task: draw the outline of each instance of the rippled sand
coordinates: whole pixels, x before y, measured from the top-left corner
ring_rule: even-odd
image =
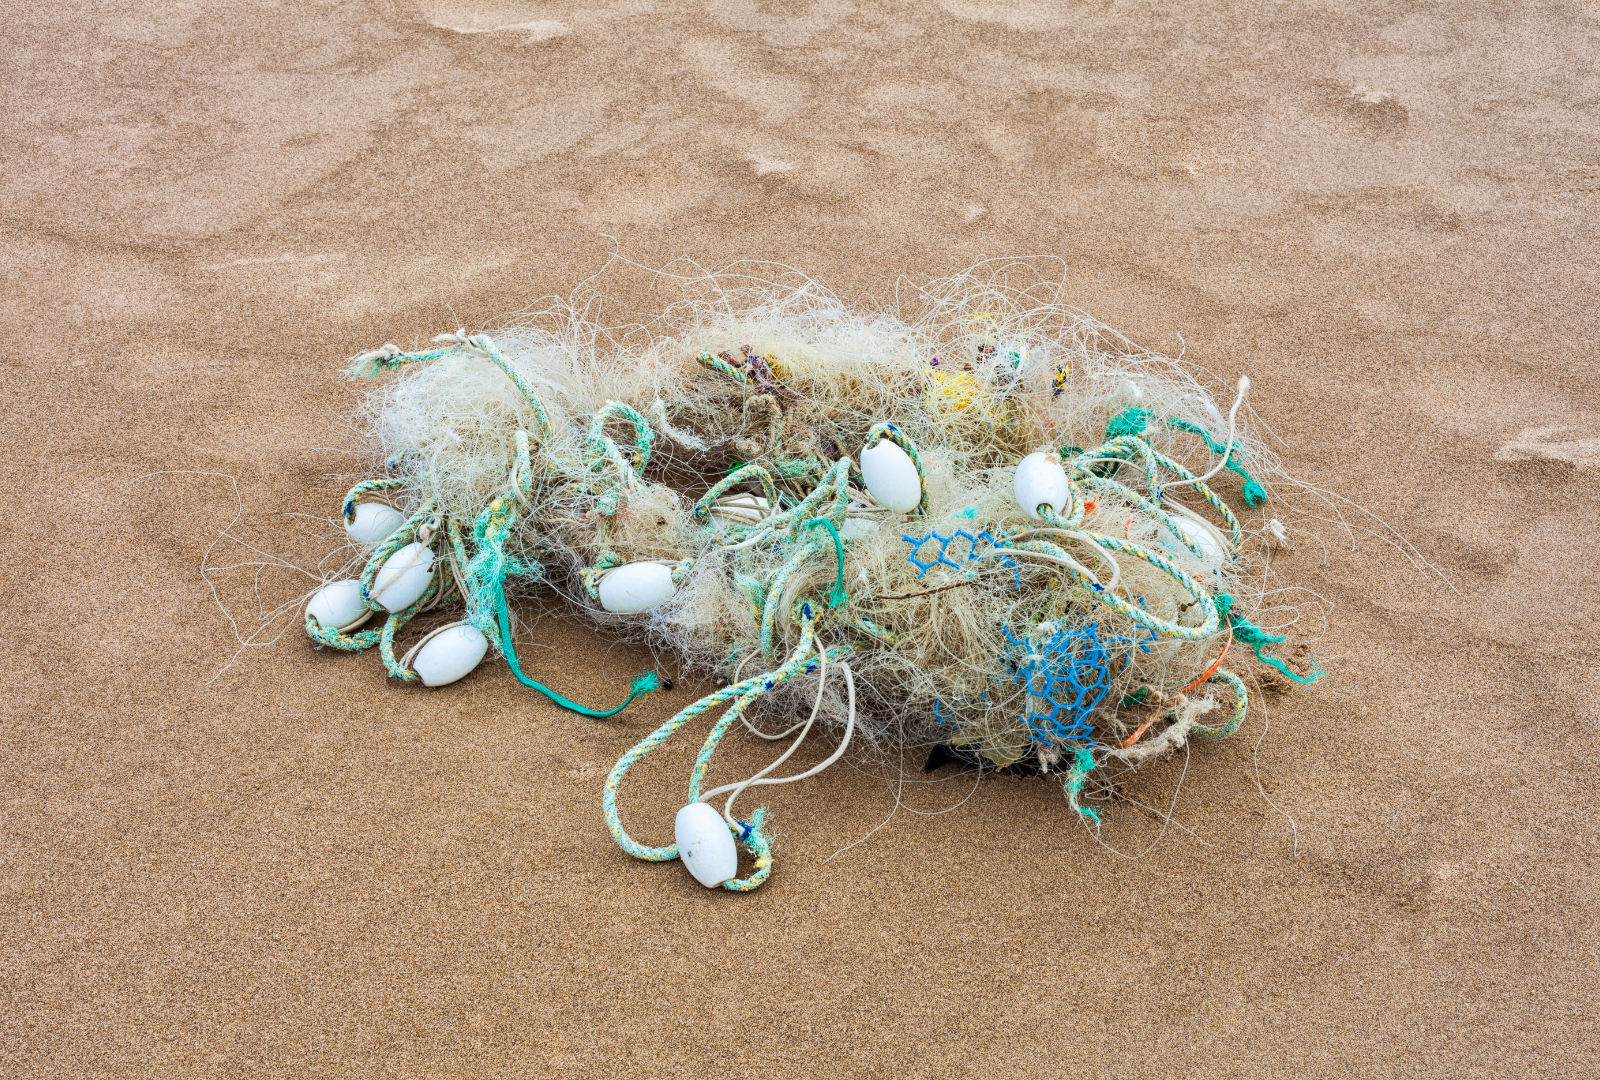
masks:
[[[4,273],[4,688],[0,701],[0,1071],[9,1076],[1139,1077],[1582,1076],[1596,1072],[1596,523],[1595,198],[1600,185],[1596,13],[1581,6],[946,2],[621,4],[84,5],[14,4],[1,24],[0,272]],[[1450,580],[1448,587],[1372,535],[1325,525],[1278,566],[1335,607],[1315,652],[1329,679],[1275,699],[1258,758],[1263,786],[1299,833],[1257,793],[1252,755],[1263,721],[1189,759],[1172,829],[1137,863],[1095,845],[1048,782],[995,780],[942,817],[906,813],[831,862],[895,808],[890,784],[843,768],[768,796],[782,845],[771,885],[750,897],[706,893],[679,868],[630,862],[605,833],[598,792],[609,763],[696,690],[653,695],[623,721],[595,723],[550,709],[497,667],[435,694],[385,685],[373,659],[316,655],[297,633],[226,668],[234,638],[196,567],[221,527],[307,566],[329,549],[318,530],[344,490],[342,358],[361,349],[494,322],[599,270],[614,246],[635,261],[781,259],[854,296],[1000,254],[1055,255],[1078,303],[1147,345],[1186,354],[1228,381],[1247,370],[1288,467],[1384,517]],[[527,665],[585,701],[617,698],[645,657],[546,622]],[[643,840],[666,838],[693,739],[644,768],[624,807]],[[1160,822],[1129,804],[1102,836],[1125,853],[1151,846]],[[940,810],[969,794],[959,780],[903,788],[906,809]],[[1183,761],[1140,776],[1127,795],[1165,809]],[[771,751],[731,739],[718,768],[731,776]],[[253,603],[247,569],[217,580],[233,611]],[[632,277],[617,303],[648,311],[656,297]],[[263,596],[299,589],[290,575],[267,573]]]

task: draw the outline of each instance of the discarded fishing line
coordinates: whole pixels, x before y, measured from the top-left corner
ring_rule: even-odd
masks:
[[[1224,412],[1182,363],[1141,350],[1107,328],[1046,298],[975,273],[920,286],[893,311],[856,312],[812,285],[712,277],[698,299],[673,305],[645,332],[608,334],[572,307],[496,335],[446,334],[418,352],[388,346],[353,358],[351,376],[378,380],[362,406],[383,474],[352,487],[341,508],[350,537],[371,550],[359,579],[329,583],[308,602],[305,629],[320,646],[378,652],[391,677],[433,686],[458,680],[494,651],[521,682],[583,716],[608,717],[660,684],[654,671],[641,674],[622,703],[575,703],[536,681],[516,656],[508,595],[549,588],[575,602],[609,632],[665,651],[726,684],[674,716],[615,763],[603,790],[604,815],[619,846],[642,860],[681,860],[703,885],[754,890],[773,870],[764,812],[735,813],[752,788],[801,780],[839,760],[853,741],[936,747],[930,768],[945,759],[1057,779],[1074,811],[1098,823],[1088,795],[1104,767],[1132,768],[1239,727],[1249,704],[1236,665],[1251,658],[1298,682],[1316,678],[1315,667],[1290,668],[1271,651],[1282,639],[1258,626],[1262,579],[1242,556],[1250,532],[1282,531],[1274,520],[1247,531],[1238,514],[1267,500],[1277,464],[1246,425],[1244,377]],[[712,716],[669,847],[645,847],[630,836],[617,811],[618,788],[633,765],[704,713]],[[791,745],[755,777],[706,789],[717,744],[740,722],[751,731]],[[830,757],[807,771],[785,774],[783,765],[809,735],[824,729],[838,742]],[[461,616],[402,650],[398,640],[418,613],[452,605]],[[805,717],[776,736],[755,727],[755,715]],[[738,846],[753,855],[753,870],[739,878]]]

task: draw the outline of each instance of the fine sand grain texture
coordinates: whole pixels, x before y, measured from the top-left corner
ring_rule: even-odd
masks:
[[[1597,1063],[1597,522],[1596,192],[1600,185],[1600,13],[1585,4],[894,2],[527,3],[153,4],[16,1],[0,22],[0,274],[4,275],[0,767],[0,1074],[17,1077],[1585,1077]],[[1443,573],[1448,585],[1370,532],[1320,524],[1278,566],[1333,606],[1314,653],[1327,679],[1266,700],[1238,737],[1140,774],[1127,793],[1179,821],[1137,862],[1095,844],[1051,782],[905,774],[901,812],[856,847],[895,807],[896,764],[835,770],[766,795],[782,845],[772,882],[750,896],[704,891],[678,866],[634,863],[608,837],[598,796],[611,762],[700,688],[651,695],[619,720],[595,722],[553,709],[497,664],[436,693],[386,684],[373,658],[314,653],[297,629],[243,656],[198,567],[220,528],[303,567],[322,558],[348,474],[344,358],[367,347],[492,326],[599,271],[614,249],[645,265],[774,258],[850,296],[885,295],[897,274],[949,273],[990,255],[1056,255],[1073,299],[1138,342],[1187,356],[1224,382],[1247,370],[1288,469],[1381,515]],[[588,702],[615,701],[648,657],[546,618],[524,657],[552,685]],[[665,841],[697,738],[636,769],[622,807],[641,840]],[[1101,836],[1125,854],[1151,848],[1160,821],[1129,803]],[[250,567],[213,578],[248,634],[256,584]],[[753,770],[772,749],[731,737],[716,768],[727,779]],[[621,310],[648,311],[657,300],[637,274],[618,278]],[[269,605],[305,586],[271,569],[258,586]],[[213,565],[257,558],[224,542]]]

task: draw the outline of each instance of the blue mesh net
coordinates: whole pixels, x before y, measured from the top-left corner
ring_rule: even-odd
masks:
[[[1028,695],[1023,718],[1036,740],[1054,742],[1065,740],[1093,742],[1093,725],[1088,718],[1111,689],[1110,653],[1098,636],[1097,623],[1084,628],[1058,631],[1031,648],[1027,640],[1015,637],[1008,628],[1002,627],[1009,643],[1006,649],[1017,669],[1016,682],[1027,687]]]
[[[984,529],[974,535],[961,527],[947,536],[932,530],[928,535],[918,539],[908,534],[902,537],[903,541],[912,545],[912,551],[906,560],[919,568],[917,576],[919,580],[930,570],[937,566],[944,566],[957,571],[970,571],[968,564],[983,559],[976,551],[980,542],[985,542],[992,546],[998,546],[999,542]],[[1007,556],[1001,556],[997,561],[1013,570],[1017,587],[1021,586],[1020,573],[1014,560]],[[919,557],[926,546],[937,543],[938,549],[931,561],[923,561]],[[963,555],[957,546],[955,553],[956,559],[951,557],[951,548],[963,540],[969,545]]]

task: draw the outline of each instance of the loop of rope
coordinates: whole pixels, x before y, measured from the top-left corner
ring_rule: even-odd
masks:
[[[871,427],[863,444],[864,448],[869,448],[877,444],[880,439],[887,438],[905,451],[915,467],[921,488],[921,495],[917,510],[920,515],[926,515],[929,509],[929,500],[925,472],[916,447],[897,425],[889,422],[878,422]]]
[[[354,523],[356,502],[363,496],[372,492],[398,490],[405,486],[406,480],[402,477],[366,480],[354,485],[345,496],[342,506],[342,512],[346,523]]]

